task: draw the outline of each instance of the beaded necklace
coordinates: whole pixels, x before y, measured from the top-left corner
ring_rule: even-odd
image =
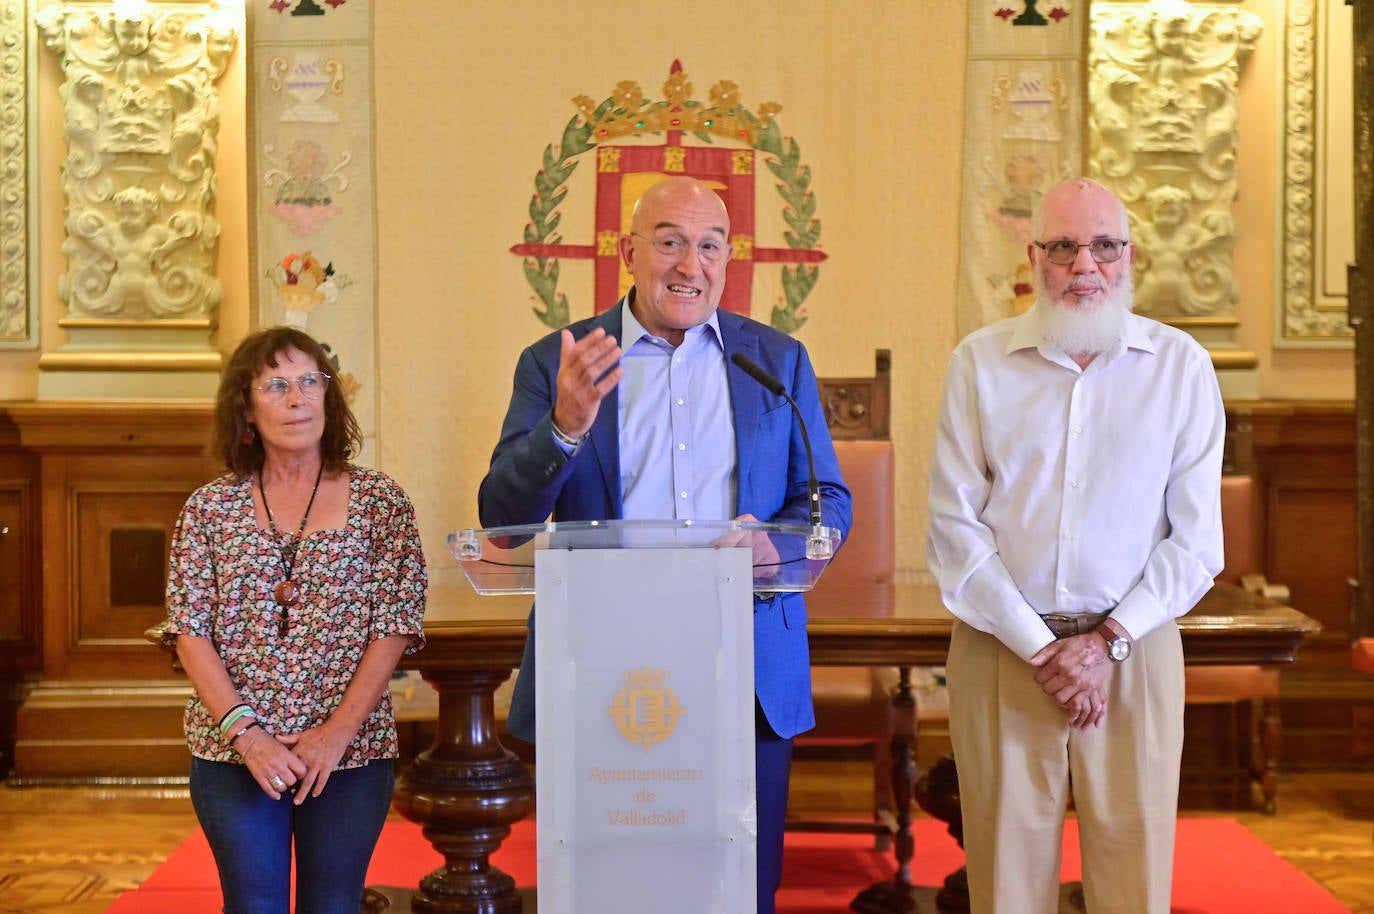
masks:
[[[300,599],[300,588],[298,583],[293,577],[293,570],[297,553],[300,547],[307,521],[321,481],[323,469],[323,460],[321,462],[313,488],[294,541],[289,550],[282,541],[268,502],[261,474],[258,475],[258,484],[274,541],[278,544],[286,577],[273,588],[273,598],[282,611],[279,626],[280,637],[285,637],[289,629],[289,608],[298,604]]]

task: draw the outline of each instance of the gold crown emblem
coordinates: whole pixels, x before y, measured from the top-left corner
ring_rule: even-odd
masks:
[[[782,109],[776,102],[764,102],[755,113],[741,102],[739,85],[729,80],[719,80],[709,91],[709,103],[692,98],[693,88],[685,72],[675,68],[663,85],[665,99],[654,101],[646,98],[639,84],[631,79],[619,82],[609,98],[599,105],[586,95],[575,96],[573,103],[590,124],[596,142],[627,136],[668,131],[685,131],[700,134],[711,134],[752,144]]]
[[[674,732],[679,718],[684,712],[673,690],[666,685],[667,672],[646,668],[628,671],[623,674],[627,684],[617,692],[613,706],[607,709],[623,738],[632,743],[642,744],[647,753],[651,744],[664,741]]]

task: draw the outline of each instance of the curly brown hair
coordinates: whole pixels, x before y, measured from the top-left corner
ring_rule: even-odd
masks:
[[[307,333],[291,327],[277,326],[255,332],[241,341],[221,375],[214,412],[211,451],[220,457],[229,471],[242,478],[261,470],[265,456],[261,439],[248,421],[249,401],[253,380],[264,367],[277,367],[279,356],[291,347],[314,360],[321,370],[331,373],[332,363],[324,347]],[[325,426],[320,446],[324,467],[333,473],[346,470],[362,444],[362,432],[346,400],[341,385],[331,382],[326,389],[324,399]]]

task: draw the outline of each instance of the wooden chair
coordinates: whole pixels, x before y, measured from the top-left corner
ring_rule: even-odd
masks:
[[[853,494],[853,521],[850,537],[807,598],[810,617],[883,617],[892,615],[895,566],[894,456],[890,433],[890,350],[877,350],[873,377],[819,378],[822,403],[846,483]],[[789,820],[789,830],[873,833],[884,847],[895,825],[891,804],[890,697],[899,677],[895,669],[814,667],[813,690],[817,719],[816,728],[796,739],[799,752],[805,754],[811,746],[866,746],[872,749],[874,802],[872,822]]]
[[[1353,671],[1363,673],[1374,673],[1374,637],[1361,637],[1353,640],[1350,651],[1350,664]],[[1349,578],[1348,583],[1353,594],[1358,585],[1355,580]]]
[[[1193,709],[1192,745],[1186,745],[1180,797],[1185,803],[1195,791],[1207,797],[1229,796],[1232,805],[1244,808],[1251,806],[1251,782],[1259,784],[1264,812],[1275,813],[1281,740],[1279,709],[1280,677],[1278,669],[1249,665],[1187,667],[1185,673],[1185,703]],[[1256,487],[1249,470],[1248,428],[1242,427],[1228,431],[1227,471],[1222,480],[1221,501],[1224,542],[1224,568],[1216,578],[1286,604],[1289,600],[1288,588],[1269,582],[1263,572],[1262,532]],[[1197,718],[1208,712],[1215,718],[1210,731]],[[1212,732],[1210,745],[1201,745],[1197,733]]]

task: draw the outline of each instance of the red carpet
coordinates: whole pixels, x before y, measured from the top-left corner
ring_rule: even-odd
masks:
[[[1268,849],[1259,839],[1232,819],[1190,818],[1179,822],[1172,914],[1351,914],[1306,875]],[[788,834],[783,888],[779,900],[779,914],[830,914],[847,911],[849,902],[861,888],[892,876],[892,857],[871,851],[871,839],[862,836]],[[107,909],[106,914],[218,914],[220,901],[213,861],[200,831],[193,833],[137,891],[126,893]],[[369,885],[411,886],[443,862],[412,823],[389,821],[369,872]],[[917,885],[939,885],[947,874],[963,864],[962,852],[939,823],[922,819],[915,824],[917,853],[912,876]],[[525,886],[535,884],[535,835],[532,821],[518,824],[492,862]],[[1067,823],[1062,880],[1080,879],[1075,822]]]

